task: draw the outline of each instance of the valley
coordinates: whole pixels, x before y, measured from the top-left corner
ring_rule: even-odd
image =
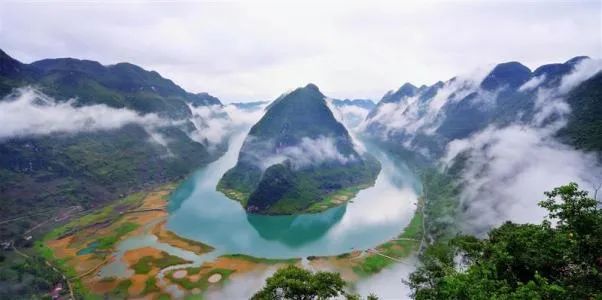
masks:
[[[478,75],[463,75],[421,87],[408,83],[386,93],[376,104],[367,99],[333,99],[311,83],[289,90],[273,100],[225,104],[206,93],[190,93],[158,74],[127,63],[108,65],[77,59],[45,59],[25,65],[0,51],[0,115],[8,125],[0,134],[0,182],[2,257],[0,264],[0,299],[11,296],[100,299],[248,299],[287,271],[296,276],[333,276],[345,286],[340,298],[368,297],[373,292],[386,299],[422,295],[420,299],[437,299],[466,292],[479,299],[512,293],[547,293],[550,281],[558,295],[585,296],[599,295],[592,282],[599,283],[599,207],[598,192],[602,183],[600,106],[601,60],[580,56],[562,62],[543,65],[533,69],[514,61],[501,63]],[[566,218],[561,210],[573,210],[588,218],[585,223],[552,226],[548,218]],[[473,281],[487,286],[489,277],[463,271],[465,267],[494,274],[497,289],[468,288]],[[568,256],[536,250],[540,248],[565,250]],[[578,265],[583,268],[573,274],[559,271]],[[479,264],[493,258],[503,262]]]
[[[152,299],[167,297],[193,297],[208,293],[215,295],[230,282],[257,273],[268,274],[278,268],[290,264],[309,267],[316,270],[337,270],[348,282],[359,282],[389,266],[402,262],[416,252],[423,242],[422,200],[416,197],[411,186],[406,191],[393,188],[393,182],[407,184],[412,175],[398,171],[390,162],[388,169],[383,171],[374,187],[361,192],[353,202],[318,214],[287,216],[255,216],[243,217],[238,224],[231,212],[215,213],[228,207],[246,215],[238,204],[213,190],[218,202],[211,204],[206,198],[212,196],[211,190],[221,174],[233,161],[245,135],[237,134],[230,143],[234,148],[214,163],[198,171],[190,178],[118,200],[99,211],[73,221],[52,231],[35,247],[51,262],[67,272],[78,293],[92,297],[99,294],[108,294],[114,297],[144,297]],[[395,209],[403,218],[384,215],[377,212],[372,215],[387,217],[388,221],[365,219],[355,212],[364,210],[363,205],[378,205],[387,210]],[[396,194],[390,200],[378,202],[375,198],[386,189]],[[383,231],[375,238],[357,240],[363,233]],[[194,213],[195,207],[203,207],[203,214]],[[253,235],[250,231],[258,231],[258,235],[250,240]],[[193,220],[186,214],[191,212],[195,214]],[[328,241],[333,239],[339,240],[336,245]],[[289,232],[296,232],[292,240]]]

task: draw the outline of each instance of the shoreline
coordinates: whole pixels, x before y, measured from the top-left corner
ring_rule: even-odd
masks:
[[[159,242],[200,255],[204,255],[216,251],[211,245],[181,237],[165,228],[166,223],[168,198],[176,187],[176,183],[170,183],[159,187],[141,195],[137,193],[114,202],[87,217],[84,216],[54,230],[45,237],[43,244],[50,252],[50,260],[63,262],[59,267],[77,276],[78,292],[85,294],[109,293],[114,296],[148,297],[152,299],[167,295],[194,295],[221,288],[231,276],[237,277],[251,272],[264,271],[271,267],[280,267],[290,264],[301,266],[305,263],[313,269],[320,270],[333,270],[341,273],[343,279],[353,284],[362,279],[377,273],[398,262],[386,258],[386,256],[403,259],[408,257],[419,249],[419,243],[404,235],[408,231],[416,232],[411,225],[422,221],[422,212],[417,208],[410,222],[397,237],[365,251],[357,251],[331,256],[299,258],[286,260],[261,258],[240,254],[224,254],[203,263],[198,267],[188,267],[168,253],[153,247],[142,247],[125,251],[122,261],[129,275],[124,278],[102,277],[98,275],[102,268],[112,262],[116,247],[125,239],[146,234],[153,234]],[[170,269],[160,281],[156,278],[162,269],[181,264],[182,268]],[[175,273],[185,269],[186,275],[182,277],[183,272]],[[65,232],[69,232],[67,236],[60,235]],[[140,258],[134,262],[131,257]]]

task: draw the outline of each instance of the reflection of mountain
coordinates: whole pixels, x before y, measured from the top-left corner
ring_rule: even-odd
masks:
[[[247,220],[259,234],[262,237],[267,240],[278,241],[292,247],[297,247],[318,239],[324,235],[329,229],[341,220],[346,211],[346,205],[342,205],[328,210],[318,214],[277,216],[270,216],[251,214],[247,214]]]

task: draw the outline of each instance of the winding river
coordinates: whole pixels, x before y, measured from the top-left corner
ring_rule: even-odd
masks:
[[[160,242],[149,231],[153,224],[148,224],[145,234],[124,240],[118,246],[114,261],[101,269],[101,277],[111,276],[126,277],[130,275],[126,266],[120,261],[125,251],[147,246],[151,246],[191,261],[187,266],[200,266],[203,262],[212,260],[222,254],[244,254],[257,257],[278,259],[336,255],[356,250],[366,250],[384,242],[399,234],[409,222],[415,212],[419,183],[411,174],[404,164],[393,160],[378,148],[368,143],[362,145],[381,162],[382,169],[373,187],[360,191],[357,196],[348,203],[316,214],[305,214],[290,216],[272,216],[247,214],[239,203],[226,197],[215,189],[217,183],[225,171],[235,165],[239,151],[246,135],[246,131],[231,136],[229,149],[220,159],[196,171],[177,188],[171,195],[168,206],[169,214],[167,221],[167,228],[180,236],[205,243],[214,247],[214,251],[200,256],[188,251],[176,248]]]
[[[379,159],[383,167],[373,187],[361,191],[350,203],[333,208],[317,214],[305,214],[289,216],[248,215],[239,203],[228,198],[214,188],[225,171],[234,166],[246,132],[233,135],[228,152],[217,161],[197,171],[189,178],[172,194],[169,205],[168,229],[181,236],[206,243],[225,253],[232,254],[237,253],[266,258],[290,258],[335,255],[351,251],[368,249],[388,240],[401,232],[413,215],[417,197],[416,182],[404,166],[394,162],[376,147],[366,144],[367,150]]]

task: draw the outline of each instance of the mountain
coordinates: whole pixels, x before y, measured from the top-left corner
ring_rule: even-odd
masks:
[[[46,59],[34,62],[28,65],[16,61],[4,53],[2,63],[8,66],[0,72],[0,96],[4,96],[14,88],[28,84],[35,84],[44,93],[58,99],[78,98],[78,103],[86,105],[93,104],[103,104],[117,108],[128,108],[143,113],[155,113],[175,118],[184,118],[190,116],[190,111],[187,107],[187,103],[198,105],[221,105],[218,99],[205,93],[197,94],[189,93],[168,79],[164,78],[157,72],[145,70],[138,66],[128,63],[122,63],[106,66],[94,61],[69,58]],[[14,69],[19,72],[10,71]]]
[[[336,117],[349,129],[355,130],[362,122],[366,117],[371,110],[375,107],[375,103],[371,100],[367,99],[346,99],[342,100],[338,99],[327,99],[329,105]]]
[[[269,103],[269,101],[255,101],[251,102],[247,102],[231,103],[229,103],[237,108],[244,110],[251,110],[249,111],[257,110],[261,109]]]
[[[602,72],[601,72],[581,84],[571,91],[567,98],[567,102],[571,108],[571,113],[567,121],[567,125],[558,132],[559,137],[568,143],[584,150],[602,152]]]
[[[379,163],[371,156],[359,153],[345,127],[337,121],[326,103],[325,97],[315,85],[309,84],[280,97],[270,105],[261,120],[252,127],[240,151],[237,164],[226,172],[216,187],[230,198],[240,201],[247,211],[262,214],[291,214],[321,211],[327,208],[341,204],[350,199],[361,189],[373,184],[380,169]]]
[[[574,145],[592,150],[602,150],[593,140],[586,137],[597,134],[599,126],[594,115],[589,113],[596,111],[596,99],[600,89],[593,82],[597,82],[595,77],[581,84],[588,87],[577,87],[569,94],[561,89],[562,79],[576,70],[576,66],[589,58],[580,56],[562,63],[543,65],[533,71],[518,62],[510,62],[498,64],[482,79],[455,77],[445,82],[438,82],[431,86],[423,86],[419,88],[407,83],[395,92],[388,92],[368,115],[361,126],[364,133],[400,151],[407,151],[426,160],[438,159],[444,154],[447,144],[453,140],[466,138],[490,126],[502,127],[511,124],[519,124],[544,126],[561,117],[557,114],[552,114],[542,119],[543,98],[548,98],[549,106],[553,107],[558,99],[566,99],[573,112],[568,118],[569,124],[562,134],[572,133],[573,138],[566,137],[567,140],[572,140]],[[579,122],[584,118],[588,118],[587,125]],[[583,134],[585,130],[592,134]]]
[[[23,114],[13,126],[27,126],[29,119],[55,115],[56,111],[67,111],[63,119],[53,119],[43,124],[49,130],[35,126],[26,127],[31,133],[18,128],[13,131],[0,131],[0,202],[4,204],[0,217],[18,216],[29,212],[81,204],[85,208],[96,206],[129,193],[182,178],[197,168],[217,159],[226,149],[225,141],[213,143],[202,136],[209,128],[197,128],[197,124],[205,124],[198,114],[193,114],[193,109],[221,110],[220,100],[206,93],[195,94],[188,92],[155,71],[148,71],[136,65],[125,63],[106,66],[94,61],[69,58],[45,59],[29,64],[22,63],[0,50],[0,105],[17,107]],[[1,226],[0,236],[2,240],[21,230],[10,226]],[[92,129],[98,123],[109,124],[108,128]],[[215,115],[225,119],[229,117],[223,112]],[[118,116],[124,116],[135,121],[123,121]],[[104,117],[94,117],[105,111]],[[58,124],[60,129],[52,130]]]
[[[373,109],[375,107],[375,103],[372,100],[368,99],[333,99],[332,104],[337,107],[353,106],[363,108],[369,110]]]

